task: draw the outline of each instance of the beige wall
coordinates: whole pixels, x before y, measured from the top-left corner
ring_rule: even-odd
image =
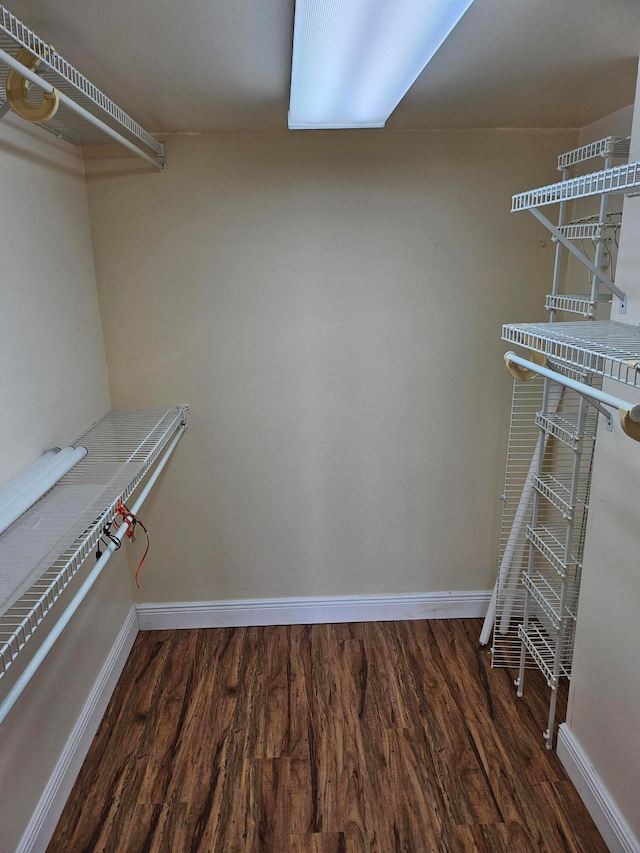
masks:
[[[0,447],[0,485],[50,447],[71,441],[109,408],[106,370],[95,283],[81,152],[36,128],[15,122],[10,115],[0,122],[0,220],[3,239],[0,284]],[[97,585],[0,729],[0,851],[15,850],[130,607],[126,566],[113,559]],[[0,683],[1,700],[45,632],[44,626]]]
[[[553,247],[531,216],[509,214],[511,193],[555,179],[555,156],[578,142],[573,132],[456,131],[450,132],[229,134],[169,137],[167,174],[151,174],[120,154],[111,162],[88,160],[88,198],[112,397],[115,407],[191,404],[191,426],[165,479],[144,509],[153,537],[139,599],[156,601],[481,589],[493,586],[511,383],[502,364],[501,322],[544,318],[543,297],[549,284]]]
[[[87,426],[109,408],[105,358],[96,294],[82,161],[78,151],[57,141],[54,137],[9,116],[1,122],[0,149],[0,183],[2,190],[0,221],[3,236],[0,326],[0,436],[4,453],[0,456],[0,485],[31,463],[52,446],[74,440],[79,429]]]
[[[640,839],[640,663],[640,573],[637,546],[639,545],[637,500],[640,477],[640,446],[624,435],[616,424],[612,433],[600,428],[596,449],[571,689],[567,723],[636,836]],[[636,325],[640,322],[640,198],[627,198],[624,202],[624,213],[616,283],[628,294],[628,313],[622,319],[614,307],[612,318]],[[610,381],[604,390],[634,402],[640,402],[640,392]],[[631,159],[640,160],[640,110],[635,112]]]

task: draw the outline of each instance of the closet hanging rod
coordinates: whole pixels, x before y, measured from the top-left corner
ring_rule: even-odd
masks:
[[[618,409],[622,428],[625,433],[636,440],[640,440],[640,404],[634,404],[583,383],[574,380],[569,377],[523,358],[510,351],[504,354],[505,361],[511,375],[517,378],[511,371],[511,365],[516,365],[569,388],[575,391],[588,399],[592,399],[607,406]]]
[[[160,171],[165,171],[164,163],[158,162],[108,125],[78,104],[62,91],[56,88],[60,102],[64,104],[76,114],[126,148],[152,165]],[[54,86],[26,67],[7,52],[0,48],[0,61],[5,64],[47,94],[51,94],[54,90]]]

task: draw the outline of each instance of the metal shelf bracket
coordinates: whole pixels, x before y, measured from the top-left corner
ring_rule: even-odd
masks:
[[[560,244],[561,244],[572,254],[603,284],[620,300],[619,314],[626,314],[627,296],[623,291],[583,253],[549,220],[536,208],[532,207],[528,211],[538,219]]]

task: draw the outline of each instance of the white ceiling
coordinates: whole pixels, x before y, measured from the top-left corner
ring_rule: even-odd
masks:
[[[4,0],[10,9],[141,123],[153,132],[172,132],[286,130],[294,0],[14,0]],[[633,102],[640,41],[640,0],[477,0],[388,121],[387,128],[578,127]]]

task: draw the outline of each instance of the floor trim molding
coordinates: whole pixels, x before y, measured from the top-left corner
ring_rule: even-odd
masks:
[[[567,724],[563,723],[559,728],[557,747],[557,754],[609,849],[613,853],[640,853],[640,844],[593,767],[584,751]]]
[[[45,851],[91,744],[130,652],[139,629],[135,608],[132,606],[81,712],[15,853],[41,853]]]
[[[140,630],[153,630],[305,624],[350,622],[483,617],[487,610],[491,591],[480,590],[390,595],[381,595],[310,597],[157,603],[142,603],[136,605]]]

